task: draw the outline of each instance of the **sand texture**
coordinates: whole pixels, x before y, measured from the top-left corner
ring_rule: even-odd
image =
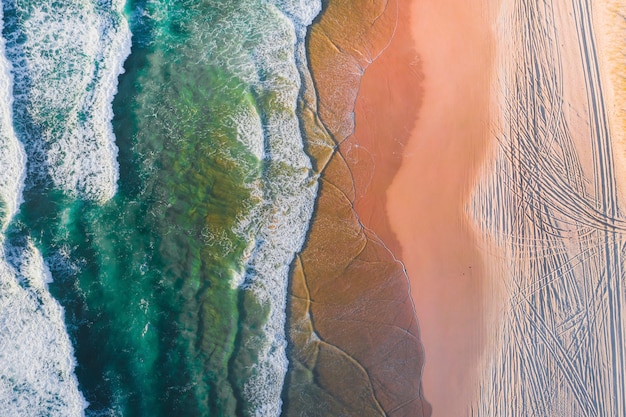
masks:
[[[626,344],[624,271],[626,218],[622,209],[626,177],[624,43],[626,2],[495,0],[476,2],[461,0],[377,2],[353,1],[331,1],[309,38],[311,72],[310,95],[301,105],[306,116],[310,151],[322,176],[318,207],[306,247],[294,264],[290,298],[291,386],[285,396],[287,415],[521,416],[620,416],[626,414]]]
[[[590,416],[624,415],[626,404],[624,318],[624,219],[622,210],[624,170],[616,151],[620,151],[618,128],[609,96],[612,80],[602,73],[606,65],[598,41],[602,34],[602,20],[594,21],[593,2],[589,0],[534,2],[504,0],[498,21],[498,66],[493,98],[498,105],[491,124],[495,146],[472,197],[468,210],[492,252],[486,256],[497,278],[491,291],[500,302],[494,331],[490,332],[489,351],[481,363],[481,381],[473,405],[479,416],[573,415]]]
[[[590,0],[536,2],[504,0],[469,9],[464,1],[449,0],[440,2],[415,2],[413,26],[424,71],[424,94],[417,124],[403,154],[403,163],[389,190],[387,205],[409,275],[427,359],[423,382],[426,395],[433,407],[433,416],[592,416],[625,415],[625,379],[624,264],[624,218],[622,209],[624,169],[622,77],[623,39],[618,41],[623,25],[618,1],[597,5]]]
[[[476,369],[484,342],[483,288],[487,278],[476,235],[464,209],[489,143],[489,107],[491,75],[494,60],[492,28],[493,8],[486,8],[488,1],[473,5],[461,0],[437,0],[412,2],[412,30],[422,64],[424,77],[422,106],[416,115],[417,122],[403,151],[402,165],[388,192],[388,210],[392,226],[402,247],[402,258],[411,281],[411,293],[414,300],[426,354],[426,365],[423,379],[425,394],[433,406],[433,416],[461,416],[471,399],[473,388],[477,383]]]
[[[317,97],[308,96],[302,110],[308,117],[306,125],[309,153],[314,156],[321,175],[320,191],[316,212],[305,248],[294,264],[289,301],[290,370],[283,414],[298,416],[430,416],[430,407],[424,399],[421,384],[423,353],[407,278],[401,263],[396,260],[371,227],[385,224],[384,205],[374,199],[367,203],[369,185],[376,182],[389,183],[394,169],[377,171],[373,181],[356,166],[360,159],[348,150],[357,143],[352,136],[355,125],[355,106],[362,96],[386,100],[385,94],[379,94],[379,85],[361,77],[392,49],[394,34],[401,25],[405,42],[398,42],[400,54],[415,56],[408,42],[408,13],[398,14],[402,3],[339,0],[329,2],[320,19],[312,28],[308,44],[310,53],[309,60]],[[409,131],[420,97],[412,97],[407,103],[412,106],[399,121],[405,133]],[[378,131],[386,136],[368,138],[367,148],[386,150],[392,138],[383,128]],[[402,70],[415,86],[419,84],[419,71],[408,66]],[[364,222],[354,208],[356,199],[363,211],[371,214]],[[384,66],[372,73],[386,73]],[[387,71],[395,71],[391,60]],[[397,170],[400,161],[397,157],[394,164]],[[377,185],[380,195],[385,187]]]

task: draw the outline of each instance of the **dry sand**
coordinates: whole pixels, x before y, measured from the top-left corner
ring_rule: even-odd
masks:
[[[411,281],[411,291],[420,325],[426,356],[426,364],[423,381],[425,396],[432,405],[434,417],[461,416],[465,414],[477,381],[476,368],[483,344],[482,294],[485,272],[474,233],[465,214],[464,208],[489,142],[489,97],[493,58],[493,36],[491,30],[496,8],[461,0],[415,1],[411,12],[413,34],[424,74],[422,107],[415,116],[418,121],[404,150],[402,165],[387,193],[387,208],[391,225],[402,248],[402,257]]]
[[[613,107],[605,63],[621,55],[602,58],[602,50],[624,42],[602,44],[602,21],[599,2],[589,0],[536,2],[531,0],[503,0],[497,26],[498,81],[494,94],[499,106],[491,111],[491,128],[498,141],[485,164],[468,209],[485,239],[495,243],[500,258],[498,272],[488,284],[497,281],[501,284],[499,317],[490,326],[488,351],[479,366],[482,374],[480,388],[471,403],[475,415],[488,416],[624,415],[626,400],[623,375],[626,352],[623,313],[623,253],[619,249],[623,244],[625,225],[620,205],[623,200],[620,184],[623,178]],[[485,251],[486,265],[492,268],[497,259]]]
[[[588,272],[614,269],[619,257],[580,256],[600,246],[606,231],[587,228],[599,219],[585,217],[579,207],[613,205],[623,197],[624,160],[623,57],[620,36],[623,32],[623,2],[615,1],[590,9],[588,0],[579,3],[490,1],[439,0],[414,2],[410,16],[414,43],[399,29],[388,49],[365,71],[355,106],[356,131],[340,147],[355,180],[355,209],[364,225],[372,230],[405,262],[426,355],[423,388],[435,417],[468,416],[472,407],[480,416],[525,415],[540,403],[547,416],[562,406],[566,416],[593,411],[592,400],[578,394],[586,384],[592,387],[605,380],[603,388],[587,395],[615,415],[622,414],[617,393],[602,401],[603,392],[623,393],[623,380],[612,376],[610,368],[595,365],[590,381],[578,381],[576,375],[590,375],[586,364],[595,362],[593,343],[605,346],[605,328],[574,314],[587,305],[608,305],[606,325],[617,330],[623,326],[618,313],[619,296],[594,298],[582,283],[601,279],[602,274]],[[591,335],[579,356],[565,359],[548,355],[535,343],[515,345],[509,341],[540,337],[544,318],[559,336],[545,342],[553,354],[575,343],[578,334]],[[581,55],[581,37],[598,40],[600,75],[593,72]],[[625,341],[602,359],[621,368],[624,356],[618,354]],[[604,88],[608,125],[600,114],[589,111],[600,107],[599,85]],[[549,382],[564,364],[571,381],[557,384]],[[588,10],[594,10],[596,33],[586,25]],[[518,370],[525,366],[538,370],[536,375],[523,375]],[[561,193],[555,202],[551,194],[541,195],[541,187]],[[532,312],[542,307],[551,313],[545,317],[535,317]],[[617,166],[610,165],[609,132]],[[404,3],[400,1],[398,29],[402,28]],[[589,236],[594,236],[587,250],[578,245]],[[508,162],[507,147],[519,153]],[[596,182],[603,175],[593,169],[609,175],[606,184]],[[572,294],[584,294],[582,305]],[[545,219],[554,227],[554,231],[546,230]],[[615,178],[615,192],[607,185]],[[577,265],[564,273],[563,265]],[[556,299],[568,300],[563,308]],[[598,151],[589,139],[598,140]],[[600,128],[597,138],[591,126]],[[497,307],[502,317],[492,314]],[[555,277],[545,284],[544,277]],[[612,217],[610,209],[602,215]]]
[[[600,67],[606,100],[608,116],[612,127],[612,141],[616,148],[616,156],[620,177],[626,179],[626,119],[626,55],[624,51],[624,39],[626,39],[626,21],[624,17],[626,13],[626,0],[608,0],[601,2],[597,2],[594,6],[593,13],[595,32],[600,60]]]

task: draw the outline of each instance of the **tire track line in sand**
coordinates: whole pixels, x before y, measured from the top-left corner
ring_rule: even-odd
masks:
[[[481,384],[469,413],[476,416],[546,416],[579,415],[590,416],[623,415],[626,398],[623,371],[625,363],[623,301],[624,218],[619,206],[619,185],[616,174],[611,126],[607,113],[594,30],[592,7],[590,0],[573,0],[568,4],[551,1],[542,2],[505,0],[502,4],[499,26],[498,69],[495,91],[501,112],[493,123],[494,143],[493,157],[483,168],[483,174],[467,209],[484,238],[484,253],[491,267],[493,287],[488,295],[500,298],[498,329],[483,359]]]

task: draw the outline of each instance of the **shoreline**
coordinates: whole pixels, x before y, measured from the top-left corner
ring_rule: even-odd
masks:
[[[362,77],[354,106],[355,122],[354,132],[339,146],[339,151],[346,160],[352,175],[355,189],[354,208],[364,226],[376,235],[397,259],[402,259],[402,247],[389,221],[386,192],[401,167],[404,149],[416,124],[422,102],[422,86],[423,82],[422,65],[411,31],[410,1],[398,0],[398,18],[395,31],[389,45],[367,69]]]
[[[374,235],[395,258],[403,261],[408,277],[413,308],[420,325],[419,334],[424,347],[425,367],[421,376],[424,396],[432,406],[433,416],[462,415],[468,408],[478,377],[477,369],[483,346],[483,295],[487,271],[477,246],[478,239],[466,211],[466,203],[488,149],[489,135],[489,104],[491,88],[491,70],[494,58],[493,40],[486,17],[492,10],[464,11],[457,0],[447,0],[444,6],[421,6],[426,10],[398,0],[398,24],[390,44],[367,69],[360,81],[354,108],[354,132],[340,143],[339,151],[352,178],[353,188],[346,187],[343,191],[354,192],[354,210],[363,226]],[[453,402],[448,395],[451,385],[459,394]],[[480,48],[479,53],[466,45],[468,40]],[[458,61],[469,63],[468,67],[454,64]],[[468,94],[473,100],[463,100],[463,93]],[[447,68],[455,68],[454,74],[448,74]],[[470,30],[457,30],[452,24]],[[444,312],[441,305],[449,307]]]
[[[380,228],[361,218],[365,204],[359,199],[374,193],[364,193],[370,179],[351,169],[357,154],[348,152],[351,148],[363,150],[352,134],[363,124],[356,121],[355,108],[369,82],[366,74],[374,74],[377,63],[392,51],[399,17],[405,34],[410,41],[409,13],[395,9],[399,5],[406,6],[407,1],[347,2],[331,0],[309,33],[308,46],[309,67],[316,92],[316,102],[307,105],[315,116],[306,118],[311,131],[327,131],[334,147],[326,139],[308,137],[308,149],[322,172],[316,208],[305,245],[293,266],[289,300],[290,386],[284,397],[288,412],[296,414],[322,405],[324,415],[354,414],[427,417],[431,416],[431,407],[424,398],[421,380],[424,362],[424,353],[404,268],[380,239]],[[371,219],[384,218],[384,204],[373,209]],[[408,111],[412,124],[414,111]],[[397,158],[395,171],[401,161]]]

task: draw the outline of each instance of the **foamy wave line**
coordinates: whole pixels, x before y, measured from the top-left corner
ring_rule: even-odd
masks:
[[[20,8],[15,1],[7,0],[0,10],[0,30],[4,25],[4,10],[10,10],[12,18],[8,39],[0,38],[0,170],[0,327],[0,416],[37,416],[66,417],[83,416],[87,403],[78,388],[73,350],[65,326],[63,309],[51,296],[47,288],[51,275],[40,253],[30,241],[23,248],[10,247],[5,241],[4,232],[21,204],[26,170],[26,153],[17,135],[26,143],[33,158],[30,163],[39,170],[46,169],[55,183],[67,192],[100,201],[110,198],[115,192],[117,179],[116,149],[111,126],[112,113],[111,102],[116,91],[117,77],[122,71],[122,64],[130,49],[130,34],[127,24],[121,15],[122,1],[116,1],[108,15],[97,16],[90,2],[92,14],[84,13],[77,3],[61,5],[43,1],[36,6]],[[74,19],[62,14],[73,10]],[[21,12],[24,21],[18,21]]]
[[[123,1],[113,1],[110,8],[94,5],[92,1],[80,0],[61,2],[46,0],[23,5],[12,0],[7,6],[15,16],[13,23],[16,30],[8,44],[7,50],[15,71],[16,99],[21,115],[18,126],[27,126],[18,132],[32,155],[31,164],[40,166],[31,168],[33,176],[49,175],[56,186],[69,194],[101,202],[109,199],[116,193],[118,176],[117,149],[111,123],[113,116],[111,103],[117,91],[117,78],[123,71],[123,63],[130,53],[131,35],[128,23],[123,15]],[[20,36],[26,39],[22,44],[19,40]]]
[[[306,28],[310,25],[320,12],[322,7],[320,0],[279,0],[275,2],[276,6],[292,21],[297,31],[305,35]]]
[[[67,417],[82,416],[87,404],[78,389],[78,383],[74,373],[75,362],[72,348],[64,324],[62,307],[50,296],[46,286],[51,280],[51,275],[37,249],[29,242],[25,248],[11,248],[11,256],[7,256],[4,233],[21,202],[25,171],[25,153],[14,132],[12,108],[13,103],[11,65],[5,55],[5,40],[0,36],[0,145],[0,198],[4,206],[0,226],[0,416],[36,416]],[[4,25],[2,8],[0,8],[0,34]]]
[[[78,382],[74,373],[75,361],[72,347],[64,325],[64,313],[62,307],[52,298],[47,289],[47,283],[51,282],[51,275],[38,250],[29,242],[25,248],[15,249],[10,257],[12,266],[6,260],[6,248],[0,258],[0,370],[0,416],[37,416],[66,417],[83,416],[87,404],[78,388]]]
[[[6,58],[5,40],[0,35],[0,234],[5,231],[10,221],[17,211],[22,201],[22,192],[25,175],[26,158],[24,150],[15,133],[13,126],[13,79],[10,62]],[[0,6],[0,34],[2,32],[4,25],[2,8]]]
[[[248,136],[240,140],[258,155],[263,155],[268,168],[266,176],[255,193],[265,203],[257,206],[251,218],[243,221],[240,230],[248,230],[252,243],[247,255],[246,266],[245,288],[254,292],[260,303],[270,306],[269,317],[263,328],[264,340],[255,340],[259,347],[257,363],[253,365],[252,377],[244,384],[243,394],[247,403],[251,405],[249,412],[259,417],[279,416],[282,406],[281,394],[288,365],[286,354],[287,342],[285,332],[287,291],[290,266],[296,253],[301,250],[313,211],[317,190],[317,183],[313,177],[311,163],[303,148],[303,141],[296,109],[297,101],[301,86],[300,71],[307,71],[304,48],[306,28],[321,9],[321,3],[317,1],[301,2],[290,2],[284,1],[276,4],[275,17],[279,23],[275,33],[259,34],[266,39],[263,49],[254,50],[255,63],[267,76],[262,80],[258,80],[252,85],[260,95],[271,91],[275,98],[272,106],[282,110],[266,109],[264,121],[260,130],[260,118],[248,122],[247,127],[239,130],[240,136],[244,131]],[[250,229],[251,222],[257,225]]]

